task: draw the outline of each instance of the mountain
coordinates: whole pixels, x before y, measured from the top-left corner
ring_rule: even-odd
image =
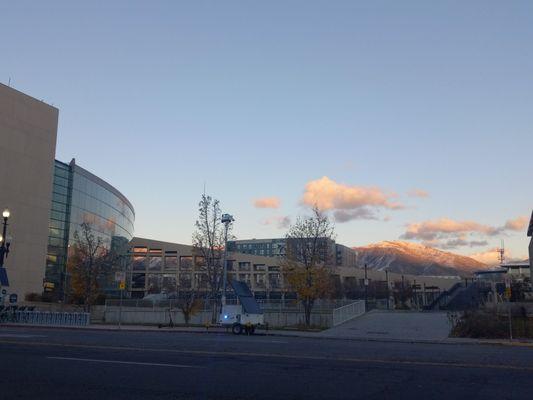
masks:
[[[400,241],[386,241],[362,247],[354,247],[358,252],[358,263],[361,267],[366,263],[369,268],[377,270],[386,270],[398,273],[417,275],[448,276],[453,275],[468,276],[472,275],[474,271],[487,269],[487,265],[468,257],[435,249],[430,247],[415,243]]]

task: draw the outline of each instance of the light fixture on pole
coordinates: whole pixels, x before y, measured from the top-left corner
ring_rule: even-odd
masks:
[[[223,282],[222,301],[222,305],[226,305],[226,297],[227,275],[227,239],[228,231],[229,227],[234,220],[233,216],[229,214],[223,214],[221,218],[221,222],[225,225],[224,247],[223,268]]]
[[[0,242],[1,242],[0,249],[0,267],[3,267],[4,263],[4,259],[7,258],[9,251],[10,243],[8,242],[7,231],[8,220],[10,216],[10,212],[7,208],[2,212],[3,222],[3,228],[1,237]]]

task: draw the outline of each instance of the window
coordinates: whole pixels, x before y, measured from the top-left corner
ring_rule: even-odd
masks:
[[[161,292],[161,275],[157,274],[147,274],[147,293],[152,294],[156,294]]]
[[[270,273],[269,276],[269,286],[272,288],[280,288],[281,286],[281,277],[280,273]]]
[[[161,288],[163,292],[167,293],[171,293],[176,292],[177,284],[177,278],[175,274],[163,274]]]
[[[263,264],[254,264],[254,271],[265,271],[266,269],[265,265]]]
[[[152,247],[149,251],[150,254],[153,255],[162,255],[162,250],[160,249],[152,249]]]
[[[268,269],[269,271],[273,271],[277,272],[280,271],[280,267],[278,266],[269,266]]]
[[[239,274],[239,281],[241,281],[247,283],[248,286],[251,286],[251,274]]]
[[[148,250],[147,247],[134,247],[133,250],[134,253],[145,253],[143,254],[147,253]]]
[[[165,267],[164,265],[165,270],[173,270],[177,269],[178,264],[178,260],[177,256],[172,256],[166,255],[165,258]]]
[[[163,262],[162,259],[162,257],[153,257],[153,256],[149,258],[149,263],[148,270],[151,271],[161,271]]]
[[[191,288],[191,274],[189,273],[181,273],[179,276],[179,282],[180,288]]]
[[[133,258],[133,262],[132,269],[135,271],[144,271],[146,266],[145,261],[146,263],[146,257],[144,256],[134,255]]]
[[[227,260],[227,271],[233,271],[234,265],[235,260]]]
[[[181,256],[180,259],[180,268],[183,269],[191,269],[192,267],[192,256]]]
[[[195,266],[197,267],[201,267],[206,265],[205,260],[205,258],[201,256],[197,256],[195,257],[194,258]]]
[[[251,269],[251,263],[249,262],[239,262],[239,270],[242,271],[250,271]]]
[[[264,288],[265,286],[265,278],[264,274],[255,274],[255,286],[259,288]]]
[[[196,274],[195,275],[195,283],[197,288],[201,288],[203,289],[207,288],[208,284],[208,279],[207,274],[203,273],[198,273]]]
[[[145,287],[145,274],[134,273],[133,275],[132,273],[132,288],[137,289],[144,289]]]

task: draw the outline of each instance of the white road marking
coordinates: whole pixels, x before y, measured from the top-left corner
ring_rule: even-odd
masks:
[[[243,340],[236,338],[227,338],[221,339],[220,337],[218,338],[200,338],[197,340],[206,341],[217,341],[232,342],[236,342],[243,343]],[[288,341],[274,340],[267,340],[255,339],[252,341],[246,343],[271,343],[286,344],[290,343]]]
[[[46,358],[51,359],[71,361],[92,362],[100,363],[123,364],[137,365],[148,366],[170,367],[177,368],[203,368],[202,366],[198,366],[177,364],[156,363],[142,362],[124,361],[114,360],[92,359],[83,358],[61,357],[53,357],[51,356]]]
[[[9,338],[31,338],[46,337],[48,336],[42,335],[23,334],[18,334],[14,333],[10,334],[11,333],[2,333],[4,334],[0,334],[0,338],[6,337]]]

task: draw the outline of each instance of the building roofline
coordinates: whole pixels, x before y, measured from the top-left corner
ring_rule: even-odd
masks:
[[[127,204],[135,217],[135,210],[133,206],[129,200],[117,189],[113,186],[101,178],[92,173],[87,170],[76,164],[74,157],[69,164],[63,162],[58,160],[55,160],[65,165],[69,166],[92,181],[103,187],[108,190],[114,194]]]
[[[1,86],[8,89],[13,91],[33,101],[38,103],[43,104],[59,112],[59,109],[53,105],[52,105],[48,103],[43,100],[38,99],[11,86],[0,82],[0,86]]]

